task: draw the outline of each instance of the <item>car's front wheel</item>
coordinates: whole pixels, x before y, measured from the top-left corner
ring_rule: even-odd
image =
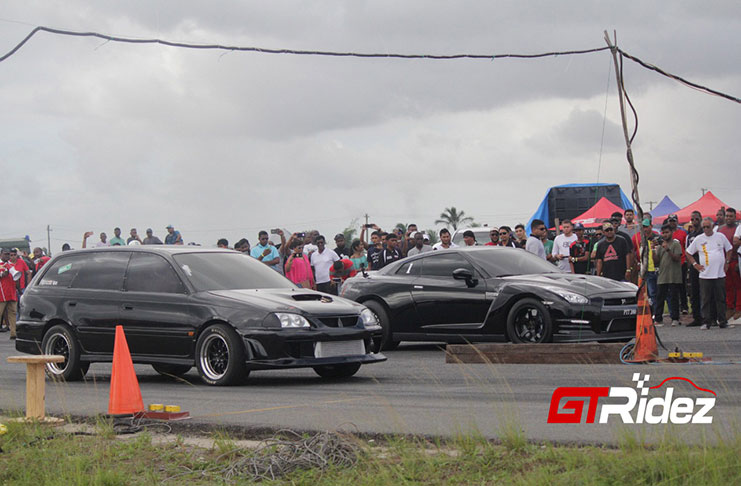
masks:
[[[389,317],[383,305],[375,301],[367,301],[362,303],[374,314],[382,329],[382,337],[380,343],[374,343],[374,352],[384,351],[396,349],[399,345],[399,341],[394,341]]]
[[[231,385],[246,377],[249,372],[245,369],[244,360],[245,351],[243,343],[234,329],[225,324],[216,324],[205,329],[198,339],[196,347],[196,363],[201,379],[209,385]]]
[[[323,378],[332,379],[338,379],[350,377],[357,373],[361,366],[361,363],[349,363],[347,364],[327,365],[314,367],[314,371]]]
[[[552,319],[548,310],[541,302],[533,298],[525,298],[515,303],[510,310],[507,320],[507,332],[509,337],[513,343],[542,343],[551,341],[553,333]]]
[[[83,379],[89,367],[89,362],[80,362],[80,348],[76,338],[69,327],[61,324],[57,324],[48,329],[44,335],[42,341],[42,349],[44,354],[49,355],[60,355],[65,357],[65,361],[61,363],[48,363],[46,366],[47,373],[54,379],[67,381],[75,381]]]

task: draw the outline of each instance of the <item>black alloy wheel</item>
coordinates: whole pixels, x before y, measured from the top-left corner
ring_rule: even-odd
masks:
[[[44,354],[49,355],[60,355],[65,357],[65,361],[61,363],[50,363],[46,364],[46,371],[49,376],[56,380],[69,381],[77,381],[83,379],[89,367],[90,362],[80,362],[80,347],[71,329],[67,325],[59,324],[51,327],[44,335],[42,341],[42,349]]]
[[[202,380],[209,385],[232,385],[245,378],[248,374],[244,364],[245,350],[241,339],[233,328],[225,324],[216,324],[207,328],[199,337],[196,346],[196,365]]]
[[[382,330],[382,338],[380,343],[374,342],[374,347],[373,352],[387,351],[396,349],[399,345],[399,341],[394,341],[389,318],[387,313],[383,305],[376,301],[364,301],[363,303],[374,315],[381,326]]]
[[[551,317],[547,308],[539,301],[533,298],[526,298],[515,303],[510,310],[507,320],[507,332],[509,337],[513,343],[543,343],[552,341],[553,328]]]
[[[346,363],[348,364],[327,365],[314,367],[314,371],[323,378],[328,379],[337,379],[348,378],[357,373],[361,366],[361,363]]]

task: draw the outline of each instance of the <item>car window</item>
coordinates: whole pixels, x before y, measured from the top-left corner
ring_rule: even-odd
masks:
[[[418,259],[406,262],[402,264],[396,272],[396,274],[401,276],[408,275],[413,276],[420,275],[420,269],[422,265],[422,259]]]
[[[47,269],[38,285],[43,286],[49,286],[68,287],[86,261],[86,258],[82,255],[74,255],[61,258],[57,260]]]
[[[168,261],[158,255],[147,253],[134,253],[129,262],[126,279],[126,290],[136,292],[182,293],[186,292],[185,291],[184,285]]]
[[[248,289],[287,288],[297,288],[294,284],[276,271],[252,257],[231,251],[219,252],[187,253],[174,255],[175,262],[183,271],[192,284],[198,291]]]
[[[130,256],[130,252],[120,252],[116,251],[106,252],[91,252],[93,251],[79,254],[86,260],[71,283],[71,288],[107,290],[122,290],[125,271]]]
[[[421,275],[429,277],[452,278],[453,271],[459,268],[464,268],[474,272],[474,269],[470,262],[457,253],[449,252],[441,252],[419,260],[424,262],[421,269]]]
[[[509,248],[491,248],[493,249],[482,251],[472,251],[468,254],[476,263],[480,267],[491,276],[500,276],[534,274],[545,273],[561,273],[558,267],[541,258],[536,256],[529,252],[521,249]]]

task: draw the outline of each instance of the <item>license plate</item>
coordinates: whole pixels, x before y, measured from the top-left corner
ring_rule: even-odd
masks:
[[[351,340],[349,341],[342,341],[320,342],[315,343],[314,348],[316,358],[343,357],[342,356],[365,355],[365,348],[363,340]]]

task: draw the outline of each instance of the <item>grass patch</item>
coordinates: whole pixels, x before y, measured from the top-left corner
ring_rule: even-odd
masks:
[[[476,435],[461,435],[448,441],[438,440],[432,442],[419,438],[390,438],[380,444],[348,436],[344,444],[351,444],[355,458],[354,466],[349,467],[330,461],[322,467],[297,468],[277,480],[262,482],[271,485],[422,485],[467,484],[550,485],[720,485],[741,484],[741,442],[737,434],[714,445],[688,446],[671,434],[662,442],[651,447],[644,446],[640,437],[625,436],[619,448],[577,447],[532,444],[525,441],[520,431],[512,429],[499,445]],[[186,484],[190,485],[225,484],[254,484],[254,479],[243,468],[238,475],[227,476],[237,462],[247,464],[254,460],[273,460],[283,446],[273,445],[260,451],[239,449],[225,432],[217,432],[211,449],[190,446],[182,439],[158,445],[147,432],[119,440],[105,421],[96,423],[96,433],[77,435],[38,425],[7,423],[8,432],[0,438],[0,485],[116,485]],[[284,436],[284,443],[310,441],[307,436]],[[328,458],[333,450],[325,449]]]

